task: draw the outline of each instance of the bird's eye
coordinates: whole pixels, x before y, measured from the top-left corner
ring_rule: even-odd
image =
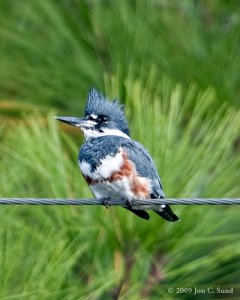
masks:
[[[100,116],[99,117],[99,121],[104,122],[108,122],[108,117],[103,115],[102,115]]]

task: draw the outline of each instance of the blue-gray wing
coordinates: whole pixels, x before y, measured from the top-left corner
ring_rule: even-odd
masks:
[[[153,161],[151,157],[145,148],[139,143],[135,141],[125,141],[122,145],[123,150],[127,153],[129,159],[135,164],[137,173],[141,176],[149,178],[151,180],[152,188],[152,192],[151,197],[154,198],[162,198],[165,196],[164,195],[160,179],[158,173],[156,169]]]
[[[153,161],[151,157],[141,144],[132,140],[125,142],[121,145],[124,151],[128,154],[128,158],[135,164],[136,170],[140,176],[146,177],[151,180],[152,187],[152,191],[151,198],[163,198],[164,196],[163,190],[161,184],[158,174]],[[156,213],[166,220],[172,222],[178,221],[180,219],[174,213],[171,209],[169,205],[165,204],[160,206],[157,210],[154,210]]]

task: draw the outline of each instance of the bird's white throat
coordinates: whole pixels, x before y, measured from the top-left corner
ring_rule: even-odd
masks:
[[[117,129],[112,129],[106,128],[101,130],[101,131],[93,129],[94,128],[81,128],[81,130],[83,133],[86,140],[88,140],[90,138],[97,138],[103,136],[116,136],[123,137],[129,139],[131,138],[128,135]]]

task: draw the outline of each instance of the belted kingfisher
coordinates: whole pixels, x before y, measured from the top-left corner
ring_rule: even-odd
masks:
[[[81,146],[79,154],[79,166],[84,177],[95,197],[103,200],[117,198],[125,199],[129,204],[126,208],[140,217],[144,219],[149,219],[149,214],[143,210],[132,209],[130,204],[133,199],[156,198],[165,198],[160,180],[152,158],[141,144],[131,139],[128,126],[123,107],[119,104],[117,99],[110,101],[105,98],[100,92],[92,88],[88,94],[84,118],[68,117],[54,117],[61,121],[80,128],[84,135],[85,139],[85,143]],[[158,210],[153,210],[159,215],[172,223],[180,219],[174,214],[169,205],[161,205]]]

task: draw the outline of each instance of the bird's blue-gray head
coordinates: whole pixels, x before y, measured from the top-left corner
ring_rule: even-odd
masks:
[[[95,89],[93,87],[89,92],[87,98],[87,102],[85,110],[85,118],[65,117],[55,117],[59,120],[74,126],[80,127],[86,139],[91,138],[97,137],[105,135],[114,135],[126,137],[129,137],[129,130],[127,121],[124,113],[123,106],[120,105],[116,99],[112,101],[107,100],[102,94]]]

